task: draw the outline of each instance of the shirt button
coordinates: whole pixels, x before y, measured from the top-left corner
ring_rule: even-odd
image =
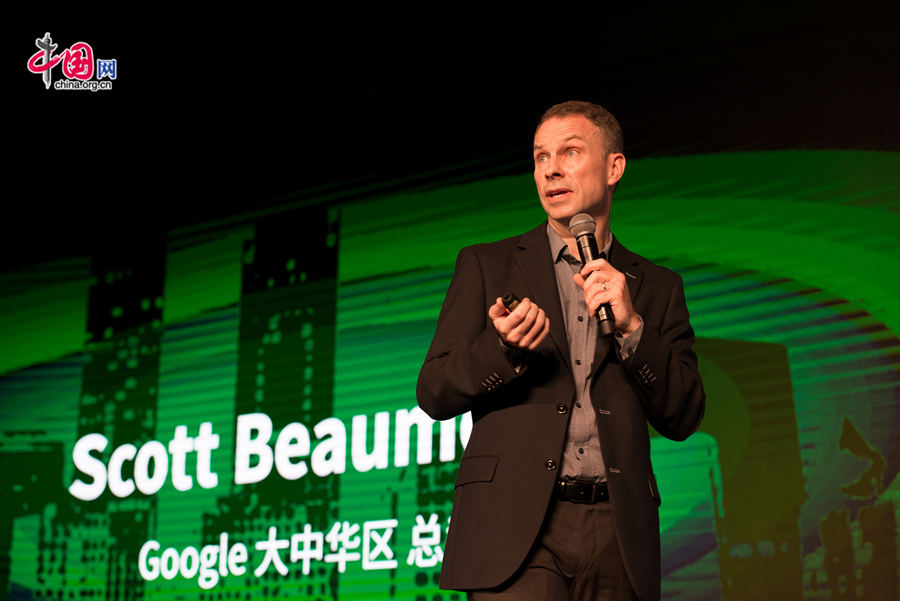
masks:
[[[581,322],[582,322],[584,318],[583,317],[582,315],[578,315],[577,318],[578,321]]]
[[[559,414],[563,414],[567,413],[568,409],[567,405],[563,403],[559,403],[556,407],[556,409]]]
[[[581,360],[577,359],[576,358],[575,364],[576,362],[576,365],[580,366],[581,364]]]
[[[578,451],[579,454],[583,454],[584,453],[584,449],[583,448],[579,448]]]
[[[549,460],[546,460],[544,465],[545,465],[546,470],[551,471],[555,470],[557,466],[557,465],[556,461],[552,459],[547,459]]]

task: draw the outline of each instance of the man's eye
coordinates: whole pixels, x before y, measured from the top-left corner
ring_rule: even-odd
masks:
[[[576,156],[577,154],[577,150],[573,149],[569,149],[566,154],[571,157],[572,156]]]
[[[541,163],[546,162],[546,161],[548,157],[545,155],[538,155],[540,156],[536,157],[536,162]]]

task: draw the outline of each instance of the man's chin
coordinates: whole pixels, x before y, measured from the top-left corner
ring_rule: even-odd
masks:
[[[596,207],[592,208],[564,206],[552,207],[543,206],[550,220],[556,221],[568,227],[569,223],[574,216],[578,214],[588,214],[596,221],[601,221],[608,217],[608,211],[604,211],[604,207]]]
[[[550,224],[560,236],[565,237],[569,235],[569,225],[572,216],[566,215],[556,216],[548,213],[548,220]]]
[[[575,215],[584,211],[577,211],[572,209],[560,210],[552,210],[547,211],[548,217],[551,221],[555,221],[567,227],[572,218]]]

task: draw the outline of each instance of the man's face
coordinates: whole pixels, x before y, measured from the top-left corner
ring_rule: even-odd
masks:
[[[567,227],[570,218],[576,214],[584,212],[596,217],[608,214],[611,195],[610,187],[618,178],[611,171],[601,130],[583,115],[550,118],[539,127],[534,137],[534,178],[541,203],[551,220],[556,221]]]

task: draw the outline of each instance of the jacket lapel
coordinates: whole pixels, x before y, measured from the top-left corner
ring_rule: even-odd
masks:
[[[629,251],[619,243],[617,239],[613,235],[613,242],[610,251],[609,263],[616,269],[624,274],[633,306],[642,283],[644,274],[639,264],[638,257]]]
[[[548,239],[546,233],[547,222],[522,235],[514,258],[530,291],[529,298],[533,299],[545,312],[550,321],[550,337],[567,365],[571,370],[568,342]]]
[[[609,262],[616,269],[624,274],[633,307],[643,279],[643,272],[639,267],[637,256],[625,249],[613,235],[613,241],[610,251]],[[610,355],[610,351],[616,343],[608,337],[600,336],[597,341],[592,368],[592,374],[596,373]]]

